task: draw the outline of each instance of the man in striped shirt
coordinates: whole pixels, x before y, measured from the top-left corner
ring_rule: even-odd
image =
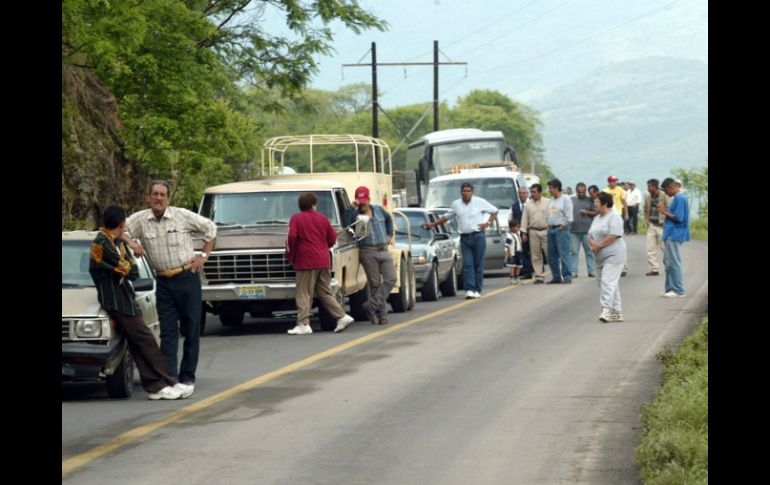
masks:
[[[151,400],[187,398],[193,393],[193,387],[181,384],[169,369],[158,347],[154,337],[142,318],[135,302],[135,292],[130,282],[138,278],[138,269],[136,263],[121,238],[126,226],[126,218],[124,208],[112,204],[104,212],[104,225],[91,244],[89,271],[96,287],[99,303],[109,316],[119,324],[125,334],[132,357],[139,371],[142,385]]]
[[[186,209],[170,206],[170,190],[166,181],[152,181],[149,186],[148,199],[151,208],[134,213],[127,219],[127,229],[122,239],[131,247],[135,254],[142,255],[146,250],[148,261],[158,275],[157,304],[161,331],[161,350],[169,367],[182,383],[194,386],[198,361],[202,302],[201,282],[198,272],[215,246],[216,225],[210,220]],[[181,365],[177,365],[177,359],[180,324],[187,328]],[[201,255],[195,256],[192,243],[194,234],[202,236],[204,243]],[[142,245],[135,242],[133,238],[141,239]]]

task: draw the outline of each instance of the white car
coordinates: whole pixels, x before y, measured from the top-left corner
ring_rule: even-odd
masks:
[[[97,233],[84,231],[62,232],[62,318],[61,322],[62,342],[62,381],[105,380],[109,398],[128,398],[132,393],[134,377],[134,365],[123,332],[101,307],[98,301],[97,292],[89,272],[90,246]],[[155,293],[156,283],[152,271],[144,258],[138,258],[139,278],[133,282],[137,302],[143,318],[159,343],[160,333]]]

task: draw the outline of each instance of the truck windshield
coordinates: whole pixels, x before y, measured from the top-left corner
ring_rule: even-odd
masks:
[[[450,207],[452,202],[460,197],[460,188],[462,183],[469,182],[475,187],[473,194],[486,200],[500,209],[509,209],[516,198],[516,188],[512,178],[474,178],[470,176],[463,179],[441,181],[437,182],[431,181],[428,187],[425,206],[430,208],[443,207]]]
[[[300,212],[297,199],[304,191],[288,191],[284,192],[269,192],[222,194],[205,194],[201,210],[201,214],[219,225],[233,225],[248,226],[272,224],[279,225],[288,224],[293,214]],[[317,211],[327,216],[333,226],[339,224],[331,191],[318,191],[314,192],[318,198]]]
[[[91,241],[66,241],[62,240],[62,287],[93,287],[94,285],[89,272],[90,252]]]
[[[436,174],[440,175],[447,174],[451,166],[456,164],[477,163],[500,161],[504,159],[505,142],[502,140],[487,140],[483,141],[454,142],[447,144],[437,145],[433,147],[433,152],[432,159]]]

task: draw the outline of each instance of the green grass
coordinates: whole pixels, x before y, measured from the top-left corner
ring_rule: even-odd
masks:
[[[640,473],[640,478],[645,484],[664,485],[708,484],[708,320],[707,316],[694,333],[685,339],[675,353],[668,350],[659,354],[658,358],[664,364],[663,383],[652,402],[642,406],[643,433],[640,445],[636,448],[636,460]]]

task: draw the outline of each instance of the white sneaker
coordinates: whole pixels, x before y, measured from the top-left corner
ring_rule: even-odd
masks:
[[[156,393],[152,393],[148,394],[148,399],[153,400],[162,400],[160,399],[169,400],[175,400],[181,398],[181,392],[174,387],[170,386],[166,386],[160,390]]]
[[[609,317],[609,321],[614,322],[623,322],[624,320],[622,314],[618,311],[611,310],[610,313]]]
[[[473,298],[476,299],[480,298],[481,296],[480,292],[473,292]]]
[[[686,296],[683,294],[681,295],[677,293],[672,290],[668,292],[663,294],[662,296],[668,298],[682,298]]]
[[[611,315],[611,310],[608,308],[603,307],[599,319],[602,322],[606,322],[610,321]]]
[[[313,333],[312,329],[309,324],[307,325],[303,325],[298,324],[294,328],[290,329],[287,333],[293,335],[308,335]]]
[[[177,383],[173,388],[179,391],[181,399],[185,399],[191,396],[194,392],[194,384]]]
[[[337,325],[333,332],[337,333],[342,331],[346,328],[352,323],[354,322],[354,318],[347,314],[345,316],[337,320]]]
[[[475,292],[471,291],[466,291],[465,299],[471,299],[475,298]]]

